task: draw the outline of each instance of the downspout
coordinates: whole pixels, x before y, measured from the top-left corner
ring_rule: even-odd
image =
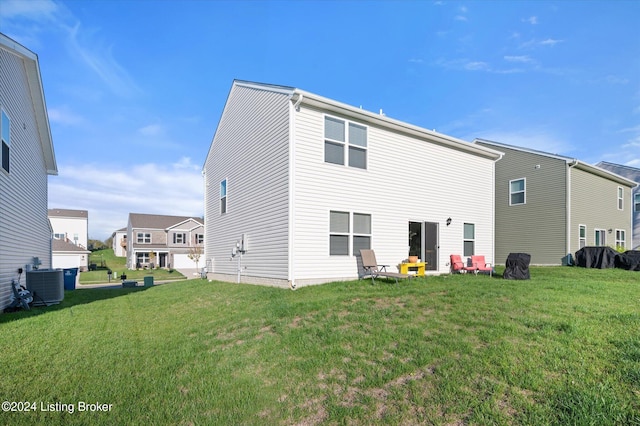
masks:
[[[568,167],[566,173],[566,206],[565,210],[566,214],[566,234],[565,253],[567,254],[567,262],[569,261],[569,257],[568,257],[571,253],[571,169],[577,165],[579,160],[574,159],[567,163]]]
[[[496,163],[502,159],[505,153],[500,153],[499,158],[495,159],[493,163],[492,174],[493,174],[492,197],[493,202],[492,207],[493,226],[492,239],[492,263],[495,267],[496,263],[496,248],[495,246],[497,225],[496,220]]]
[[[288,230],[289,234],[288,239],[288,281],[290,289],[295,290],[297,286],[296,282],[295,265],[296,263],[294,257],[296,252],[295,247],[295,197],[296,193],[295,189],[295,154],[296,136],[295,127],[295,112],[299,111],[299,107],[303,99],[303,95],[298,92],[296,102],[290,107],[289,120],[289,139],[288,143],[289,147],[288,168],[288,182],[289,186],[288,197],[288,205],[289,213],[288,217],[289,223]]]

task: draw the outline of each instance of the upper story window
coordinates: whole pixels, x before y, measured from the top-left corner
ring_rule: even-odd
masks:
[[[138,232],[137,235],[137,243],[151,243],[151,235],[150,233],[146,233]]]
[[[185,244],[186,240],[186,234],[184,233],[174,233],[173,236],[173,243],[176,244]]]
[[[624,190],[622,187],[618,187],[617,192],[617,204],[618,210],[623,210],[624,208]]]
[[[526,204],[526,180],[523,178],[519,179],[509,181],[510,199],[510,205],[517,205]]]
[[[54,239],[59,240],[65,240],[66,238],[66,234],[62,233],[54,233],[53,236]]]
[[[351,167],[363,169],[367,169],[367,127],[336,118],[326,116],[325,121],[324,132],[325,162],[340,165],[347,165]]]
[[[634,211],[636,212],[640,212],[640,192],[639,192],[634,195]]]
[[[10,148],[11,144],[10,139],[10,119],[3,109],[1,113],[0,131],[1,137],[0,136],[1,141],[0,160],[2,169],[8,173],[10,169]]]
[[[225,178],[220,184],[220,210],[221,214],[225,214],[227,211],[227,181]]]
[[[196,234],[195,236],[195,240],[196,244],[203,244],[204,242],[204,234]]]

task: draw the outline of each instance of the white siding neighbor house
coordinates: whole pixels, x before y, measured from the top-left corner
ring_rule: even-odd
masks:
[[[71,243],[81,248],[88,249],[88,211],[84,210],[75,210],[54,208],[56,209],[49,209],[48,214],[53,231],[53,238]]]
[[[47,216],[48,188],[48,176],[58,174],[37,55],[4,35],[0,34],[0,223],[0,310],[8,305],[11,294],[11,280],[18,277],[18,268],[26,269],[35,263],[40,269],[52,268],[51,227]],[[25,277],[23,273],[21,283],[25,285]]]
[[[428,274],[448,273],[450,254],[483,254],[490,263],[494,256],[494,167],[501,153],[294,88],[234,80],[203,168],[205,183],[205,257],[209,278],[288,287],[359,278],[358,255],[361,248],[373,248],[379,263],[390,265],[392,270],[411,253],[426,261]]]
[[[117,257],[126,257],[127,235],[127,228],[122,228],[112,233],[112,247],[114,251],[114,255]]]

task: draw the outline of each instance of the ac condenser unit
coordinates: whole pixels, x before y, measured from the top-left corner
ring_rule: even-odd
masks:
[[[26,271],[26,284],[27,288],[34,297],[33,305],[54,304],[60,303],[64,298],[64,278],[62,269],[46,269],[42,270]]]

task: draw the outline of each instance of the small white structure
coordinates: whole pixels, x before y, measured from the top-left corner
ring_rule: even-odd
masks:
[[[78,210],[54,208],[48,210],[48,215],[52,226],[54,239],[68,242],[84,249],[88,249],[88,211],[84,210]]]
[[[0,223],[0,311],[9,304],[11,293],[11,280],[18,277],[18,270],[37,263],[40,269],[52,268],[51,229],[47,214],[48,175],[57,175],[57,167],[46,107],[37,55],[5,35],[0,34]],[[21,283],[25,285],[25,278],[23,273]]]
[[[77,268],[81,271],[86,271],[88,268],[89,256],[91,252],[68,241],[55,239],[54,238],[52,246],[52,267],[58,269]]]
[[[205,259],[210,278],[291,287],[359,277],[358,257],[360,248],[374,248],[378,262],[395,266],[412,254],[427,262],[427,273],[448,273],[450,254],[483,254],[490,263],[494,257],[494,167],[501,153],[295,88],[234,80],[203,168],[205,183]]]

